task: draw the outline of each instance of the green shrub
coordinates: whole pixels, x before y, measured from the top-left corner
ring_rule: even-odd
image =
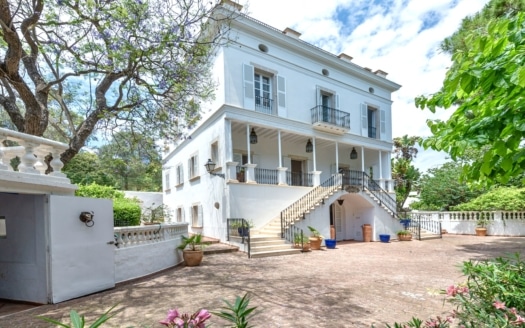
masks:
[[[115,189],[115,188],[108,186],[102,186],[94,183],[89,185],[80,185],[78,189],[76,190],[75,195],[81,197],[99,198],[118,199],[125,199],[125,194],[121,191]]]
[[[478,197],[467,203],[461,204],[453,207],[452,210],[461,211],[491,211],[495,210],[514,211],[521,211],[525,209],[525,188],[520,189],[513,187],[499,187],[488,192]]]
[[[122,199],[113,199],[114,226],[133,226],[140,225],[141,217],[141,209],[139,204],[133,199],[124,198]]]
[[[124,226],[133,226],[140,225],[141,215],[141,209],[137,200],[133,199],[125,198],[125,194],[121,191],[117,190],[112,187],[93,184],[88,185],[80,185],[78,190],[75,192],[76,196],[83,197],[113,199],[113,207],[114,225],[115,227]]]

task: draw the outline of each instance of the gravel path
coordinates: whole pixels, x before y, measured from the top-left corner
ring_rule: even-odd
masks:
[[[465,260],[480,260],[523,251],[525,244],[525,238],[505,237],[485,237],[444,235],[443,239],[422,241],[379,243],[339,243],[336,250],[324,250],[295,255],[270,258],[250,259],[242,252],[206,255],[200,267],[177,267],[149,277],[118,285],[114,289],[54,305],[47,305],[0,318],[0,327],[51,327],[34,316],[42,315],[69,322],[68,315],[72,308],[85,315],[88,323],[116,303],[115,315],[105,327],[163,327],[157,322],[164,318],[169,308],[176,308],[185,312],[195,311],[202,307],[214,312],[223,305],[222,299],[233,301],[236,296],[249,292],[252,298],[250,305],[257,306],[258,310],[252,322],[255,327],[370,327],[373,323],[377,327],[384,327],[386,323],[409,320],[413,316],[425,317],[446,314],[451,308],[438,292],[451,284],[463,281],[459,265]],[[212,316],[213,327],[222,327],[226,324],[222,319]]]

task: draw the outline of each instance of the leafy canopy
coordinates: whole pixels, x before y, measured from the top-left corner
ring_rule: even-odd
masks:
[[[525,13],[521,12],[510,18],[492,19],[485,30],[470,34],[465,40],[467,51],[457,51],[453,56],[453,64],[446,76],[441,90],[429,97],[423,96],[416,98],[416,106],[434,112],[437,107],[449,108],[457,103],[458,107],[447,121],[426,121],[433,135],[423,142],[424,147],[448,152],[454,161],[459,158],[470,148],[486,150],[482,155],[466,165],[463,174],[472,181],[480,181],[490,184],[496,182],[504,183],[525,171],[525,149],[521,146],[525,133],[525,73]]]

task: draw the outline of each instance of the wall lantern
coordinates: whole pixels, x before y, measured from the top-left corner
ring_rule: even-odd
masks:
[[[216,165],[211,159],[208,159],[208,162],[204,165],[207,171],[210,175],[219,176],[223,178],[225,178],[225,174],[215,173],[212,171],[215,169]]]
[[[351,152],[350,155],[350,159],[357,159],[358,157],[357,150],[356,152],[355,147],[353,147]]]
[[[313,151],[313,145],[310,139],[308,139],[306,146],[306,153],[312,153]]]
[[[254,128],[252,128],[252,130],[250,134],[250,144],[257,144],[258,141],[257,136],[254,130]]]
[[[89,212],[85,211],[83,213],[82,211],[79,217],[80,221],[84,223],[88,227],[92,227],[94,224],[94,220],[93,222],[94,217],[94,213],[93,211]]]

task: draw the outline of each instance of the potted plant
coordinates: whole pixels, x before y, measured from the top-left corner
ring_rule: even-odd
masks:
[[[476,222],[476,226],[475,230],[476,232],[476,236],[486,236],[487,234],[487,226],[492,223],[487,218],[481,217],[483,218],[479,218]]]
[[[308,226],[309,231],[310,229],[311,235],[309,238],[310,246],[312,250],[320,250],[322,241],[324,237],[322,236],[318,230],[311,226]]]
[[[303,251],[310,251],[311,246],[308,237],[299,233],[295,233],[294,236],[294,248],[302,248]]]
[[[243,223],[243,221],[238,221],[238,226],[237,230],[239,234],[239,236],[244,237],[248,237],[249,235],[249,229],[254,227],[254,225],[252,220],[249,220],[245,222],[247,223]]]
[[[203,248],[210,243],[202,241],[202,234],[195,234],[188,237],[182,235],[182,240],[181,244],[177,248],[183,251],[183,258],[186,266],[198,266],[202,262],[203,256]]]
[[[239,182],[245,182],[245,168],[243,167],[241,167],[237,173],[236,175],[238,183]]]
[[[397,232],[398,240],[401,241],[411,241],[412,239],[412,234],[410,231],[406,230],[401,230]]]

